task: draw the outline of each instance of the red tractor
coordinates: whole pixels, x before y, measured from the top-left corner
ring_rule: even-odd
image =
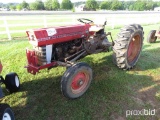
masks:
[[[147,40],[148,43],[155,43],[158,37],[159,39],[160,37],[160,27],[159,30],[151,30],[148,35]]]
[[[104,52],[108,51],[109,47],[113,47],[113,60],[116,65],[120,68],[124,70],[128,70],[134,67],[138,60],[142,48],[143,40],[144,39],[143,34],[144,34],[143,29],[140,25],[136,24],[132,24],[127,26],[125,26],[121,29],[117,39],[115,41],[109,42],[107,37],[108,35],[112,38],[110,31],[107,33],[103,30],[105,29],[106,21],[101,24],[96,24],[91,20],[82,18],[77,20],[83,24],[71,25],[67,26],[53,27],[37,29],[30,30],[26,31],[27,35],[28,35],[29,41],[33,46],[33,50],[26,49],[26,52],[28,63],[26,67],[29,73],[35,74],[39,72],[39,70],[47,68],[51,68],[59,66],[64,66],[67,68],[61,80],[61,90],[64,96],[71,99],[78,98],[86,92],[89,87],[92,80],[92,69],[87,63],[81,62],[76,63],[76,61],[90,54],[96,54],[94,53]]]
[[[16,73],[12,72],[12,73],[7,74],[5,78],[5,79],[0,75],[0,82],[1,84],[4,83],[6,87],[7,90],[11,93],[16,92],[18,91],[20,87],[20,83],[18,75]],[[1,102],[0,107],[0,120],[15,120],[13,111],[12,110],[8,104],[3,103],[3,105]],[[1,86],[0,87],[0,99],[4,97],[4,96]],[[3,67],[0,61],[0,73],[1,73]]]

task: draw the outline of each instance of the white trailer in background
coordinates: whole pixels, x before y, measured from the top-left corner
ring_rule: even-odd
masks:
[[[156,7],[155,6],[154,11],[160,11],[160,7]]]

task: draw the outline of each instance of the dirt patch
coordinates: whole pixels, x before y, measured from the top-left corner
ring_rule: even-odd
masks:
[[[148,109],[153,110],[154,108],[156,112],[154,117],[160,118],[160,102],[156,97],[156,92],[157,92],[156,88],[153,88],[148,90],[137,92],[138,93],[137,95],[133,97],[134,101],[139,105],[141,109],[144,109],[145,105],[148,105]]]
[[[139,94],[136,96],[144,102],[146,103],[149,102],[147,103],[152,103],[151,107],[152,105],[154,108],[157,103],[157,101],[155,97],[156,91],[155,89],[151,89],[151,90],[144,91],[139,93]]]
[[[141,99],[136,97],[132,97],[135,102],[140,105],[144,105],[143,99],[142,101]]]
[[[120,116],[116,113],[111,113],[110,118],[110,120],[126,120],[126,118]]]

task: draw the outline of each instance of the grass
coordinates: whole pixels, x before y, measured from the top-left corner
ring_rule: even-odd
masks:
[[[9,72],[13,71],[17,72],[21,81],[21,88],[19,92],[12,94],[7,93],[2,84],[3,90],[6,96],[0,101],[3,103],[8,103],[12,107],[15,114],[16,120],[64,120],[91,120],[89,119],[98,120],[113,120],[117,119],[138,120],[157,120],[160,116],[160,103],[159,105],[160,99],[160,59],[159,55],[160,51],[160,43],[158,40],[156,43],[150,44],[146,43],[146,39],[148,32],[152,29],[158,29],[160,24],[154,25],[147,25],[143,26],[145,34],[144,43],[142,53],[140,58],[135,68],[129,71],[124,71],[117,68],[112,62],[112,51],[106,52],[90,55],[79,61],[85,61],[92,67],[93,71],[93,80],[91,85],[87,92],[83,96],[78,99],[74,100],[70,100],[66,98],[61,94],[60,87],[60,81],[62,76],[66,69],[62,67],[58,67],[50,70],[43,70],[38,74],[34,76],[28,73],[24,67],[27,63],[26,62],[25,47],[32,48],[27,39],[16,40],[8,41],[0,41],[0,52],[1,60],[4,67],[2,73],[3,77]],[[130,116],[126,118],[126,110],[141,110],[144,109],[156,109],[156,116]],[[114,40],[119,30],[119,26],[118,29],[111,30]]]

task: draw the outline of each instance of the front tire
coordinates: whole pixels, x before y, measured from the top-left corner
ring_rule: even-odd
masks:
[[[155,37],[156,31],[157,30],[151,30],[148,35],[147,40],[148,43],[155,43],[157,39],[156,35]]]
[[[120,68],[124,70],[128,70],[134,67],[139,58],[142,49],[143,41],[144,38],[143,35],[144,34],[143,29],[140,25],[136,24],[133,24],[123,27],[118,35],[118,36],[117,40],[114,41],[113,52],[113,62]]]
[[[91,83],[92,79],[92,70],[88,64],[81,62],[79,63],[77,63],[67,69],[63,76],[61,80],[61,90],[64,96],[68,98],[73,99],[77,98],[83,95],[88,89]]]
[[[12,72],[13,73],[10,73],[6,75],[4,83],[5,83],[6,88],[10,93],[17,92],[20,88],[20,83],[18,75],[16,73]]]
[[[12,110],[8,104],[0,104],[0,120],[15,120],[13,111]]]

